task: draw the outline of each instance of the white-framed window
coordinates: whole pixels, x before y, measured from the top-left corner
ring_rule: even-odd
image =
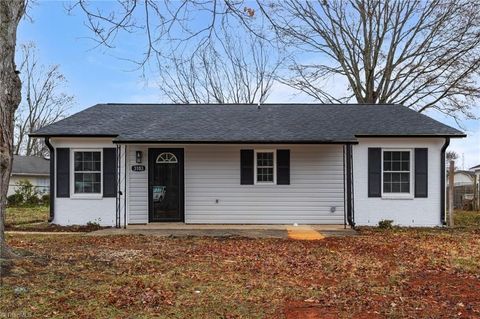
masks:
[[[413,173],[412,152],[410,149],[382,149],[382,197],[409,197],[413,196],[413,181],[412,177]]]
[[[72,159],[71,182],[72,188],[71,192],[73,197],[101,197],[102,193],[102,150],[96,149],[74,149],[72,152]]]
[[[273,150],[255,150],[255,163],[254,161],[255,167],[254,171],[255,173],[255,184],[276,184],[276,152]]]

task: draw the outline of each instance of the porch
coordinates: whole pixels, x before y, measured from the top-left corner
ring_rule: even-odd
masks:
[[[316,144],[308,145],[286,144],[220,144],[216,145],[198,144],[117,144],[117,174],[118,182],[116,213],[116,227],[136,231],[140,225],[142,231],[157,230],[194,230],[205,225],[204,230],[233,230],[237,231],[269,229],[274,230],[285,230],[288,225],[322,225],[332,228],[352,225],[353,210],[351,161],[352,144]]]

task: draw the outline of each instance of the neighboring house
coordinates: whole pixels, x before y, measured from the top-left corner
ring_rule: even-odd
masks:
[[[454,208],[462,209],[469,207],[471,202],[474,198],[474,178],[475,174],[473,172],[464,170],[456,170],[454,173]],[[448,172],[447,173],[447,186],[449,185]]]
[[[460,186],[472,186],[474,181],[474,176],[475,176],[474,172],[463,170],[456,170],[454,173],[454,185],[455,187]],[[447,179],[447,184],[448,186],[449,182]],[[447,175],[448,177],[448,172]]]
[[[50,167],[49,160],[42,157],[30,156],[24,156],[14,155],[12,171],[9,184],[8,195],[14,194],[21,180],[28,180],[38,190],[40,194],[44,194],[49,193],[50,177]]]
[[[474,209],[480,209],[480,164],[470,168],[470,172],[471,171],[475,174],[476,178],[476,187],[477,185],[476,193],[474,197],[475,200]]]
[[[474,166],[470,168],[470,171],[474,173],[476,177],[476,181],[478,186],[480,183],[480,164],[475,166]]]
[[[375,225],[382,220],[393,220],[395,224],[410,226],[439,226],[445,223],[445,153],[451,137],[465,137],[461,132],[401,105],[318,105],[312,104],[216,105],[99,104],[37,131],[31,136],[44,137],[52,155],[52,188],[51,217],[53,222],[61,225],[84,224],[90,221],[113,226],[159,222],[183,222],[191,224],[328,224]]]

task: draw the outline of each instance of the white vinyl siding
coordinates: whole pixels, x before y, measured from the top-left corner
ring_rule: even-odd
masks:
[[[128,222],[131,224],[139,224],[148,223],[148,146],[128,145],[127,148],[127,171],[128,191],[127,195],[128,205]],[[132,171],[131,167],[134,165],[145,165],[145,171]],[[142,151],[142,162],[137,164],[136,160],[136,151]]]
[[[128,167],[129,177],[129,223],[148,223],[148,148],[185,148],[185,223],[192,223],[287,224],[295,223],[306,224],[342,224],[344,220],[343,173],[343,145],[337,145],[182,145],[129,146],[130,166],[135,164],[135,151],[139,150],[143,151],[143,164],[147,169],[143,172],[133,172]],[[240,185],[240,149],[265,149],[272,150],[280,149],[290,149],[290,185]],[[333,206],[335,211],[331,212]]]
[[[354,201],[355,223],[359,226],[378,226],[378,222],[382,220],[393,220],[395,225],[408,226],[440,226],[440,204],[441,200],[440,179],[441,173],[440,160],[441,149],[445,140],[441,138],[359,138],[359,144],[353,146],[354,188]],[[411,196],[386,196],[374,198],[368,196],[368,147],[377,147],[387,150],[411,150],[410,160]],[[413,197],[414,153],[414,148],[428,148],[428,198],[417,198]]]

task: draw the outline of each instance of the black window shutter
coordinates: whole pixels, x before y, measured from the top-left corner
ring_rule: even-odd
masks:
[[[415,157],[414,161],[415,171],[415,197],[421,197],[425,198],[428,197],[428,148],[415,148]]]
[[[252,150],[241,150],[240,152],[241,168],[241,185],[250,185],[254,184],[254,151]]]
[[[277,150],[277,184],[280,185],[289,185],[290,183],[290,150],[286,149],[282,150]]]
[[[116,197],[117,179],[117,173],[116,152],[116,148],[104,148],[103,151],[103,197]]]
[[[368,148],[368,197],[381,197],[381,148]]]
[[[56,186],[56,190],[57,198],[66,198],[70,197],[70,188],[69,190],[70,182],[70,148],[56,148],[57,157],[57,161],[56,165],[57,169]]]

